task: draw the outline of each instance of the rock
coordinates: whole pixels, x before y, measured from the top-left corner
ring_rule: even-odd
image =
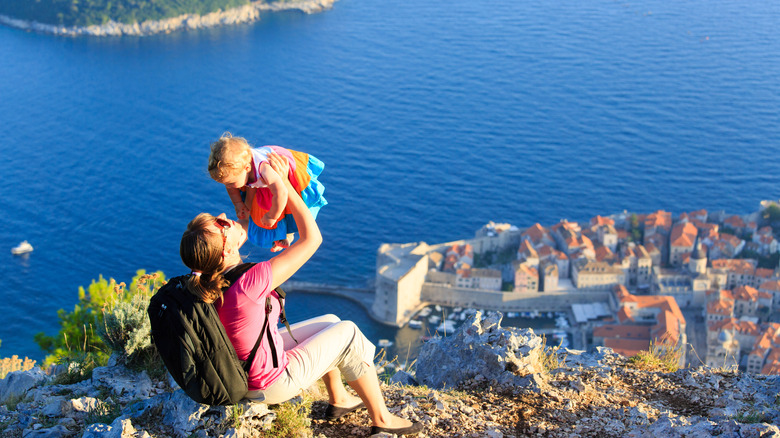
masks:
[[[198,426],[204,413],[209,410],[209,406],[197,403],[191,399],[181,390],[177,390],[171,394],[169,398],[163,403],[163,410],[164,414],[162,422],[167,425],[173,428],[178,435],[186,437],[190,435]]]
[[[136,399],[145,399],[155,394],[153,383],[146,372],[137,373],[121,365],[110,367],[98,367],[93,370],[92,378],[93,382],[111,389],[112,393],[118,396],[120,401],[128,401]]]
[[[39,368],[35,368],[25,371],[16,371],[8,373],[4,379],[0,380],[0,404],[4,404],[12,398],[24,396],[29,391],[36,386],[42,384],[47,378],[46,374]]]
[[[82,438],[102,438],[107,437],[111,430],[111,426],[101,423],[94,423],[86,427]]]
[[[39,428],[35,430],[26,430],[22,433],[23,438],[53,438],[68,437],[73,435],[65,426],[61,425],[57,425],[50,428]]]
[[[419,386],[419,384],[412,375],[402,370],[397,372],[391,377],[390,382],[396,384],[411,386]]]
[[[489,313],[484,319],[478,310],[451,336],[444,338],[434,338],[423,345],[418,357],[416,372],[417,379],[423,384],[437,389],[452,388],[468,380],[486,379],[504,387],[520,386],[528,383],[524,376],[542,371],[540,356],[543,348],[542,339],[534,334],[531,329],[507,329],[500,326],[502,316],[501,312]]]

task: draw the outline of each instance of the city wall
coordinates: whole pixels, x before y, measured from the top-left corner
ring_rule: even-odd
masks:
[[[608,302],[610,293],[605,291],[591,292],[564,292],[524,293],[502,292],[449,287],[443,284],[423,283],[421,293],[421,301],[455,307],[481,308],[504,311],[531,311],[535,310],[552,311],[569,311],[571,304],[577,304],[597,302]]]

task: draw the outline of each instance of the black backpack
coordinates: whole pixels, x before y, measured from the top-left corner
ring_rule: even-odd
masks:
[[[268,315],[271,309],[271,296],[266,299],[266,316],[263,327],[247,361],[240,361],[226,333],[213,304],[204,302],[191,293],[186,286],[187,276],[179,276],[172,279],[160,288],[150,301],[148,312],[151,324],[152,339],[169,373],[190,398],[199,403],[210,405],[231,405],[239,402],[248,393],[247,373],[264,335],[268,337],[272,351],[274,367],[278,367],[278,355],[272,340]],[[232,283],[255,264],[245,263],[227,272],[224,276]],[[281,288],[275,288],[282,304],[285,294]],[[280,320],[289,328],[282,305]]]

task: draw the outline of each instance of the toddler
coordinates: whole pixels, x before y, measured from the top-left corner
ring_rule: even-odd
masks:
[[[301,197],[315,219],[320,208],[328,203],[323,196],[324,188],[317,178],[325,166],[319,159],[306,153],[290,150],[277,146],[266,146],[251,148],[244,138],[234,137],[228,132],[216,141],[211,144],[208,171],[213,179],[225,185],[239,220],[248,220],[248,239],[260,247],[269,248],[273,252],[277,252],[289,246],[297,229],[295,222],[287,207],[287,192],[282,177],[288,178],[292,186]],[[285,158],[289,165],[288,175],[280,176],[271,167],[267,161],[269,155],[274,153]]]

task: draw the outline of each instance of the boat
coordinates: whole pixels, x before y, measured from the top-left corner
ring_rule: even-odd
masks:
[[[440,324],[437,328],[436,331],[440,332],[446,335],[446,334],[450,334],[454,332],[455,330],[455,323],[450,320],[446,320]]]
[[[379,339],[378,343],[376,344],[380,347],[385,348],[389,347],[393,345],[393,342],[387,339]]]
[[[428,321],[432,324],[438,324],[441,319],[441,317],[437,315],[433,315],[429,317]]]
[[[441,312],[442,309],[440,305],[437,305],[436,304],[435,309],[437,312]]]
[[[518,312],[507,312],[506,316],[509,318],[517,318],[518,316]]]
[[[409,327],[415,329],[420,329],[422,326],[422,322],[419,320],[410,320],[408,324]]]
[[[15,255],[20,255],[28,253],[33,251],[33,249],[32,245],[25,240],[26,241],[23,241],[17,246],[11,249],[11,253]]]
[[[421,317],[425,317],[429,316],[432,312],[432,309],[428,307],[424,307],[419,313],[419,314]]]

